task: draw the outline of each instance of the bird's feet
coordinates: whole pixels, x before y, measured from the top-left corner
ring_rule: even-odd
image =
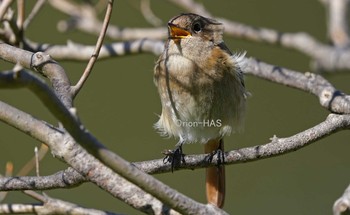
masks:
[[[163,158],[163,162],[164,164],[169,163],[171,163],[171,170],[173,173],[174,168],[178,166],[182,163],[185,163],[185,158],[184,160],[185,155],[182,150],[182,145],[178,145],[176,149],[172,150],[164,150],[162,153],[166,156]]]
[[[225,154],[223,150],[222,151],[221,147],[218,147],[217,149],[213,151],[208,155],[207,155],[206,159],[208,163],[211,163],[212,162],[215,155],[217,155],[217,166],[219,166],[225,163]]]

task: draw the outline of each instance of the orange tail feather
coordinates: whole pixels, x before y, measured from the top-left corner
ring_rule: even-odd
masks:
[[[208,167],[206,170],[206,194],[208,203],[212,204],[220,208],[222,208],[224,204],[225,196],[225,165],[221,165],[219,166]],[[211,153],[216,150],[220,148],[223,152],[224,151],[223,140],[217,139],[213,140],[209,140],[205,145],[205,153]]]

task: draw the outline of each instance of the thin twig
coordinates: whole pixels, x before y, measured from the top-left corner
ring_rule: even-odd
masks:
[[[140,9],[142,14],[147,21],[154,26],[160,26],[162,24],[162,20],[157,17],[153,12],[151,8],[151,5],[150,0],[141,0],[140,3]]]
[[[34,6],[30,13],[24,22],[23,27],[23,29],[27,29],[29,25],[35,17],[43,7],[43,6],[46,2],[46,0],[38,0]]]
[[[87,65],[83,74],[77,84],[73,87],[72,88],[72,94],[74,98],[79,92],[83,86],[90,74],[97,59],[98,59],[99,53],[103,43],[106,33],[109,23],[112,14],[113,6],[113,0],[109,0],[108,3],[106,12],[101,31],[97,41],[95,49]]]
[[[37,162],[41,161],[44,158],[48,151],[48,147],[44,144],[41,144],[40,148],[37,153],[37,155],[33,156],[19,171],[17,174],[17,176],[23,176],[28,175],[30,171],[31,171],[37,166],[36,163]]]
[[[34,150],[35,154],[35,160],[36,166],[35,164],[36,168],[36,176],[38,176],[39,178],[40,174],[39,168],[40,170],[39,165],[39,160],[38,149],[36,146]]]
[[[7,10],[13,2],[15,0],[3,0],[2,2],[1,0],[0,9],[0,20],[2,20],[4,15],[5,15],[5,14]]]
[[[331,40],[336,47],[341,48],[345,48],[349,46],[350,42],[350,40],[348,28],[348,18],[349,0],[333,0],[328,2],[327,6],[328,12],[328,34]]]
[[[25,17],[25,1],[23,0],[17,0],[17,21],[16,23],[19,30],[22,31],[23,29],[23,25]]]
[[[5,172],[5,177],[11,177],[13,174],[13,164],[12,162],[8,162],[6,163]],[[9,192],[0,192],[0,202],[2,202],[6,197],[8,193]],[[1,179],[1,174],[0,177]]]

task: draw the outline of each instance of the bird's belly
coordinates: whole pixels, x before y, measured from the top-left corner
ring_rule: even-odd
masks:
[[[166,135],[178,137],[185,142],[189,143],[194,142],[206,143],[207,141],[230,133],[234,115],[234,98],[229,96],[225,97],[225,92],[233,92],[232,85],[227,80],[215,79],[209,76],[189,60],[180,56],[172,57],[172,64],[167,66],[168,70],[164,70],[167,74],[162,75],[158,81],[163,87],[159,88],[162,99],[162,114],[155,126]]]

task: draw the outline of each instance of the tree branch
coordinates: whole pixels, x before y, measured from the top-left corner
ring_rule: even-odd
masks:
[[[21,130],[26,131],[32,136],[40,141],[49,145],[53,153],[58,157],[62,159],[83,175],[87,177],[93,182],[103,186],[105,190],[111,191],[105,179],[96,180],[96,175],[92,175],[92,170],[96,168],[91,166],[97,165],[93,158],[78,146],[75,142],[76,141],[95,157],[101,161],[108,167],[128,180],[140,187],[145,191],[181,213],[198,214],[209,214],[213,213],[220,214],[226,214],[224,211],[209,205],[200,204],[178,192],[156,179],[146,174],[116,154],[110,151],[91,135],[77,119],[45,85],[34,77],[23,71],[16,73],[10,73],[0,74],[0,87],[27,87],[33,91],[42,101],[53,115],[59,120],[75,141],[68,141],[70,136],[65,135],[58,140],[53,140],[46,136],[46,128],[43,133],[37,126],[30,125],[28,122],[34,119],[20,120],[16,117],[9,117],[10,112],[15,112],[17,116],[19,111],[10,110],[10,107],[2,103],[3,109],[0,105],[0,112],[5,111],[0,114],[0,119],[9,124]],[[106,173],[98,173],[106,176]],[[102,169],[106,170],[106,168],[99,168]]]
[[[109,23],[112,14],[113,6],[113,0],[109,0],[107,6],[107,8],[104,21],[97,41],[96,44],[93,54],[91,56],[87,66],[86,67],[83,74],[77,84],[71,88],[71,90],[74,98],[79,92],[83,86],[85,82],[89,76],[96,61],[99,55],[103,42]]]
[[[308,34],[303,32],[297,33],[285,33],[272,29],[258,27],[254,27],[222,18],[214,17],[216,19],[225,25],[225,34],[238,38],[246,39],[251,41],[267,43],[273,45],[281,45],[282,47],[294,49],[310,57],[316,61],[320,69],[324,69],[330,71],[335,70],[350,69],[350,49],[339,49],[339,48],[323,44],[319,42],[314,38]],[[168,0],[171,2],[191,12],[200,14],[209,17],[213,17],[203,5],[192,0]],[[342,21],[346,13],[346,8],[341,8],[341,6],[336,6],[333,0],[332,6],[334,9],[334,19],[340,16]],[[341,37],[342,43],[346,43],[348,35],[343,25],[346,23],[340,22],[342,26],[342,36],[339,36],[341,30],[336,27],[337,30],[336,37]],[[344,2],[340,5],[346,5],[348,0],[334,0],[340,2]],[[338,23],[337,26],[339,26],[339,20],[335,20],[334,22]]]
[[[77,29],[81,31],[95,35],[99,34],[102,27],[102,22],[98,20],[97,15],[95,12],[93,7],[85,7],[87,6],[80,7],[72,2],[64,0],[50,0],[49,2],[53,7],[66,14],[72,17],[66,21],[62,21],[58,24],[58,28],[61,32],[65,32],[72,29]],[[146,38],[159,39],[166,38],[167,34],[167,29],[163,27],[153,28],[121,28],[114,25],[110,25],[106,33],[109,38],[115,40],[134,40]]]
[[[225,153],[225,165],[234,164],[259,160],[281,155],[298,150],[331,134],[346,129],[350,129],[350,115],[344,115],[330,114],[326,120],[311,128],[305,130],[292,136],[283,138],[279,138],[275,136],[271,138],[271,142],[261,145],[233,150],[229,151]],[[153,160],[133,163],[137,168],[149,174],[157,174],[171,171],[171,164],[163,164],[163,159]],[[211,163],[208,163],[207,158],[208,154],[201,154],[197,155],[185,155],[185,163],[183,163],[176,169],[191,169],[204,168],[213,165],[217,165],[215,158]],[[68,170],[66,174],[69,178],[73,178],[73,182],[68,184],[74,185],[78,185],[74,183],[81,183],[85,181],[85,179],[76,174],[73,170]],[[28,181],[36,179],[36,177],[24,177],[19,180]],[[15,178],[0,179],[0,185],[11,179],[17,182]],[[60,172],[52,176],[47,176],[49,179],[55,177],[61,177],[62,173]],[[51,189],[49,184],[44,185],[44,189]],[[0,190],[7,190],[1,186],[0,186]],[[38,184],[45,179],[39,179]],[[54,185],[58,187],[62,184]],[[9,186],[12,184],[7,184],[5,186]],[[38,187],[34,189],[41,189]],[[9,187],[6,189],[12,189]]]
[[[14,64],[20,64],[22,67],[36,71],[43,75],[49,79],[55,92],[60,99],[67,108],[71,108],[73,100],[72,99],[70,82],[66,74],[64,69],[48,55],[44,53],[40,52],[34,53],[17,48],[13,46],[8,45],[4,43],[0,43],[0,58],[6,61],[10,62]],[[33,84],[29,86],[34,86]]]
[[[72,137],[60,130],[40,120],[34,118],[28,114],[23,112],[0,101],[0,120],[12,126],[38,140],[47,143],[50,147],[52,152],[56,158],[63,160],[68,163],[78,171],[84,177],[112,195],[122,200],[122,201],[139,210],[149,214],[161,214],[167,212],[171,214],[176,214],[161,202],[134,185],[130,183],[123,178],[113,172],[88,153],[77,144]]]
[[[78,186],[83,183],[88,181],[87,179],[73,169],[69,167],[68,169],[58,172],[52,175],[46,176],[39,176],[41,177],[33,176],[27,176],[5,177],[0,177],[0,191],[26,190],[45,190],[61,188],[70,188]]]
[[[133,41],[129,41],[117,42],[109,44],[104,44],[101,48],[100,53],[97,59],[107,59],[113,57],[127,56],[131,54],[150,53],[156,55],[160,55],[164,48],[164,41],[149,39],[146,38]],[[33,42],[27,40],[26,44],[29,49],[35,51],[41,51],[46,53],[53,57],[56,60],[69,60],[82,61],[90,59],[91,55],[94,50],[94,46],[80,44],[68,41],[67,45],[41,44]]]
[[[13,0],[3,0],[0,5],[0,20],[2,20],[4,16],[7,11],[7,10],[11,5],[13,2]]]
[[[350,211],[350,184],[346,189],[343,194],[340,198],[336,200],[333,206],[333,215],[344,215],[349,213]]]
[[[328,15],[328,35],[334,45],[339,48],[345,48],[349,47],[350,41],[348,27],[348,19],[347,21],[348,16],[347,16],[349,0],[331,0],[333,1],[325,0],[327,1],[323,1],[327,9]]]
[[[117,214],[94,209],[79,207],[81,206],[57,199],[54,199],[44,195],[45,201],[41,204],[0,204],[0,214],[15,214],[32,213],[44,215],[66,214],[87,215],[117,215]]]
[[[322,76],[310,73],[305,73],[305,74],[281,67],[265,63],[254,58],[249,58],[246,63],[246,67],[241,69],[247,74],[250,74],[273,82],[281,84],[308,92],[313,94],[318,97],[321,105],[332,112],[336,113],[349,114],[350,112],[350,96],[343,93],[336,89],[325,79]]]

